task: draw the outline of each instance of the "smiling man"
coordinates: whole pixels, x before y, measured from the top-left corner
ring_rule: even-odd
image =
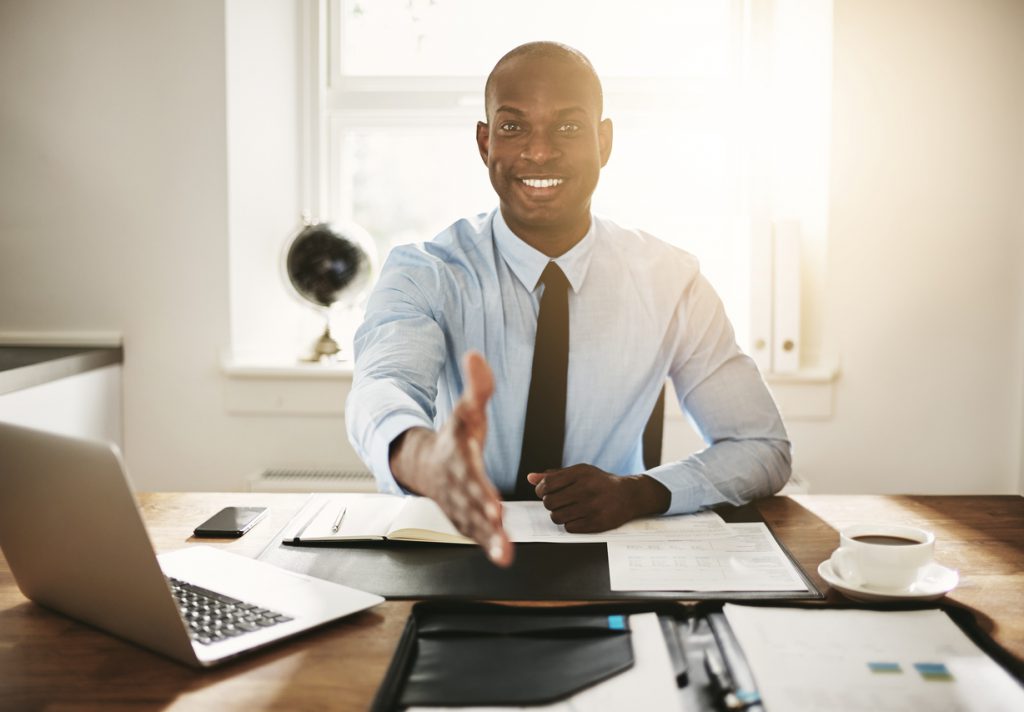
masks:
[[[395,248],[387,260],[356,336],[356,370],[346,410],[349,437],[384,491],[417,493],[435,499],[461,531],[479,542],[497,565],[509,565],[513,549],[501,525],[501,498],[540,499],[554,521],[572,532],[601,532],[642,516],[691,512],[723,502],[738,504],[778,491],[790,476],[790,447],[781,418],[753,362],[740,351],[718,296],[700,273],[696,258],[641,231],[627,229],[591,213],[591,197],[612,150],[613,124],[604,117],[601,84],[589,61],[578,51],[557,43],[541,42],[518,46],[497,62],[485,85],[486,122],[477,124],[476,141],[500,204],[493,212],[458,221],[428,243]],[[644,468],[642,438],[647,420],[667,378],[708,446],[685,460]]]

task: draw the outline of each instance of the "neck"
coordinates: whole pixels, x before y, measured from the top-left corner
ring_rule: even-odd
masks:
[[[509,221],[503,210],[502,214],[510,230],[521,240],[535,249],[549,257],[556,258],[569,251],[584,238],[591,226],[591,219],[589,211],[583,215],[581,219],[567,225],[560,224],[539,226],[522,224],[515,221]]]

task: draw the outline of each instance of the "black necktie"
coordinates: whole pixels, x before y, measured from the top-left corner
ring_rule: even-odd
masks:
[[[534,487],[526,479],[526,474],[561,467],[565,432],[567,375],[569,343],[568,294],[569,283],[560,268],[553,262],[549,262],[541,277],[544,287],[539,310],[536,336],[521,455],[517,476],[514,499],[536,499]]]

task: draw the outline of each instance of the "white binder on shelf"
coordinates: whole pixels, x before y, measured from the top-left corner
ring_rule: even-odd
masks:
[[[784,220],[773,223],[773,273],[772,370],[777,373],[791,373],[799,370],[801,345],[800,334],[800,301],[801,285],[800,254],[800,226],[796,220]]]
[[[774,299],[773,288],[774,256],[772,226],[768,220],[755,220],[747,223],[750,241],[750,316],[748,340],[746,350],[762,373],[770,373],[773,369],[773,307]]]

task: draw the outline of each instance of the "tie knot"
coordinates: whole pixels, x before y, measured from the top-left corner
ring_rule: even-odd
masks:
[[[565,291],[569,288],[569,283],[565,275],[559,266],[553,261],[549,261],[542,274],[540,279],[545,285],[546,289],[556,289]]]

